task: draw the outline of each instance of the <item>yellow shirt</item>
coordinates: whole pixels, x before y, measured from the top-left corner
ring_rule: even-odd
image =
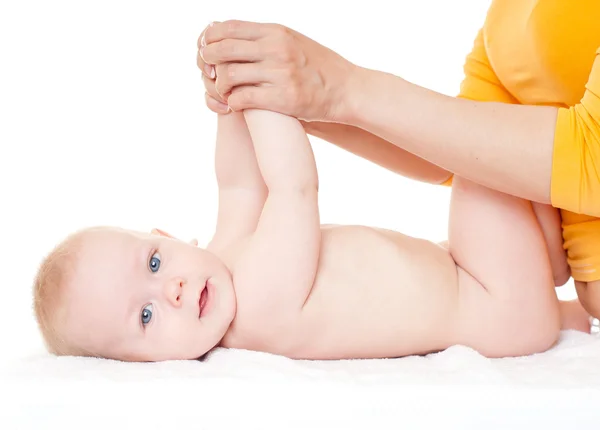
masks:
[[[466,99],[533,105],[551,105],[559,108],[555,130],[551,190],[552,205],[562,210],[564,244],[574,280],[591,281],[600,279],[600,220],[593,217],[600,217],[600,0],[493,0],[487,14],[484,24],[478,33],[471,52],[467,57],[464,68],[465,76],[458,96]]]

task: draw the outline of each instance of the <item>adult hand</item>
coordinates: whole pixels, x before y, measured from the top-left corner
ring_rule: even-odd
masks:
[[[198,41],[198,65],[203,72],[208,94],[216,100],[224,101],[234,111],[252,108],[270,110],[308,121],[318,121],[335,122],[343,117],[348,105],[348,89],[356,67],[338,54],[295,31],[278,24],[266,24],[233,20],[213,23],[205,29]],[[214,91],[209,83],[211,75],[216,77]],[[215,74],[211,72],[207,65],[215,65]]]
[[[205,100],[208,108],[212,111],[219,114],[226,114],[230,112],[227,103],[216,90],[216,71],[214,66],[205,63],[201,56],[199,48],[197,55],[197,64],[202,72],[202,77],[205,90]],[[210,27],[209,25],[201,34],[198,40],[198,45],[199,47],[204,45],[205,32]]]

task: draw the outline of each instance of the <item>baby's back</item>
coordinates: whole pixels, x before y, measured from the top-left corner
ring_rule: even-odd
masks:
[[[266,337],[256,332],[256,321],[243,321],[244,307],[252,304],[238,300],[239,315],[223,342],[224,346],[266,351],[295,358],[325,359],[390,357],[429,352],[447,347],[451,327],[448,302],[456,299],[456,267],[447,250],[433,243],[388,230],[359,226],[335,226],[323,225],[322,230],[319,263],[312,290],[298,315],[283,321],[269,320],[269,315],[260,316],[264,327],[280,326],[279,330],[270,330]],[[260,294],[260,286],[256,286],[257,295],[253,296],[243,295],[247,300]],[[294,289],[293,284],[280,287]]]

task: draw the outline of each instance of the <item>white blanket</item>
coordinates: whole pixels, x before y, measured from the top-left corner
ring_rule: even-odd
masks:
[[[454,347],[443,352],[426,356],[381,360],[299,361],[257,352],[217,349],[210,353],[204,362],[125,363],[106,360],[48,356],[44,354],[11,364],[2,376],[1,429],[37,428],[168,429],[191,428],[198,429],[334,429],[428,428],[433,425],[461,429],[521,428],[568,429],[600,428],[600,338],[577,332],[563,332],[559,343],[548,352],[528,357],[490,360],[465,347]]]

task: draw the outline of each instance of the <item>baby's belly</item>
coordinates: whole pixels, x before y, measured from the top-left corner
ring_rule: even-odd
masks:
[[[288,333],[294,340],[286,354],[298,358],[328,359],[389,357],[425,353],[444,348],[436,339],[441,335],[440,327],[447,323],[449,306],[456,294],[456,271],[454,263],[446,250],[433,243],[385,230],[354,226],[328,227],[323,228],[320,264],[314,286],[301,314]]]

